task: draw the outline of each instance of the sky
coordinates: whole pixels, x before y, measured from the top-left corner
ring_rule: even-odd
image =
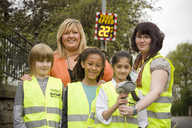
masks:
[[[163,47],[160,51],[161,54],[165,56],[171,51],[176,50],[176,46],[180,43],[189,41],[188,42],[192,43],[192,0],[160,0],[154,5],[162,8],[158,11],[152,11],[148,14],[151,18],[151,20],[149,20],[157,25],[165,35],[165,38],[163,43]]]

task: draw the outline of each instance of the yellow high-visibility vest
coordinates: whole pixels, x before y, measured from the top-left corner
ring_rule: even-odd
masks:
[[[63,86],[61,80],[56,78],[50,77],[48,79],[46,90],[44,95],[38,83],[37,79],[33,76],[31,81],[24,81],[23,87],[24,93],[24,121],[27,127],[28,128],[38,127],[39,128],[58,128],[60,127],[63,103],[62,100],[62,90]]]
[[[83,86],[81,82],[74,82],[69,84],[68,85],[68,97],[67,101],[68,103],[68,128],[88,128],[88,124],[89,110],[89,105],[87,97],[85,92],[83,88]],[[94,100],[93,99],[91,106],[93,106],[93,104]]]
[[[171,107],[172,89],[172,87],[174,79],[174,67],[171,62],[171,61],[166,58],[165,59],[169,62],[171,68],[170,77],[170,81],[168,89],[163,92],[158,99],[149,106],[147,108],[148,120],[148,124],[149,122],[148,128],[170,128],[171,126],[171,116],[170,111]],[[160,57],[164,57],[159,54],[158,54],[152,58],[145,64],[142,75],[142,88],[139,88],[145,96],[146,95],[150,92],[151,76],[150,65],[153,60]]]
[[[120,115],[120,114],[119,110],[116,110],[112,115],[112,120],[110,124],[108,125],[106,125],[97,120],[95,116],[95,113],[96,109],[94,104],[91,108],[90,121],[91,122],[95,124],[90,128],[94,127],[95,128],[127,128],[125,127],[130,128],[138,128],[138,122],[136,116],[125,117],[125,116]],[[106,96],[107,94],[108,100],[108,106],[109,108],[113,106],[116,102],[118,95],[116,92],[115,88],[111,80],[110,82],[108,82],[102,85],[100,85],[97,91],[97,96],[99,91],[99,88],[102,88],[105,92]]]

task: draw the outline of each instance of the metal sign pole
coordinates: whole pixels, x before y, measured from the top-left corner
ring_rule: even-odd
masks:
[[[102,13],[106,13],[106,0],[102,0]],[[107,47],[106,49],[106,44],[105,40],[101,40],[101,49],[106,51]]]
[[[102,13],[106,13],[106,0],[102,0]]]

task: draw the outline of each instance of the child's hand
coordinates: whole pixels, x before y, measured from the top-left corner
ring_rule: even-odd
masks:
[[[123,104],[127,104],[128,102],[128,100],[126,99],[128,95],[129,94],[122,93],[118,96],[116,104],[117,106],[118,107]]]
[[[133,107],[125,105],[121,105],[120,107],[119,105],[119,110],[120,114],[125,116],[129,116],[133,115]]]
[[[30,80],[28,81],[32,80],[32,78],[29,74],[24,74],[20,79],[24,81],[25,80]]]
[[[121,99],[126,99],[128,96],[128,94],[126,93],[120,93],[119,96]]]

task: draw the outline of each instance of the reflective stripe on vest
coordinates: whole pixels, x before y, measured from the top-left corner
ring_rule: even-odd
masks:
[[[35,121],[25,122],[25,123],[27,127],[27,128],[31,128],[38,127],[47,126],[57,128],[59,128],[60,124],[58,122],[52,121],[48,121],[45,119],[43,120]]]
[[[35,107],[24,108],[24,112],[25,114],[29,114],[43,112],[45,111],[45,107],[33,106]],[[53,113],[61,115],[62,114],[62,110],[58,109],[60,108],[55,108],[47,107],[46,110],[47,113]]]
[[[148,117],[160,119],[167,119],[171,118],[171,114],[168,112],[169,113],[161,112],[163,113],[157,112],[147,111]]]
[[[32,80],[30,81],[24,81],[23,87],[24,93],[24,120],[30,127],[41,126],[45,125],[50,126],[57,127],[61,119],[62,111],[62,107],[63,103],[62,100],[62,96],[63,86],[61,80],[56,78],[50,77],[48,79],[46,90],[44,95],[38,83],[38,82],[34,76],[32,76]]]
[[[138,125],[138,121],[137,118],[130,117],[126,117],[126,121],[129,123],[132,123]]]
[[[150,90],[151,80],[151,73],[150,66],[152,61],[157,58],[161,57],[165,59],[169,62],[171,68],[170,75],[170,80],[169,84],[167,88],[167,90],[163,91],[158,99],[152,103],[152,104],[147,107],[148,119],[149,124],[148,127],[151,128],[155,127],[158,128],[163,127],[168,128],[170,125],[170,117],[171,117],[170,113],[172,97],[172,88],[173,82],[174,68],[171,62],[167,59],[163,57],[159,54],[157,54],[157,55],[149,60],[144,66],[144,68],[142,74],[142,88],[139,88],[145,96],[146,95],[148,94]]]
[[[129,123],[138,124],[138,122],[136,118],[129,117],[117,116],[112,116],[112,118],[111,122],[114,123],[125,123],[125,122]],[[99,120],[95,119],[95,124],[101,123]]]
[[[68,117],[68,121],[87,121],[88,117],[88,115],[69,115]]]
[[[172,99],[171,97],[159,97],[158,99],[153,102],[155,103],[171,103]]]

